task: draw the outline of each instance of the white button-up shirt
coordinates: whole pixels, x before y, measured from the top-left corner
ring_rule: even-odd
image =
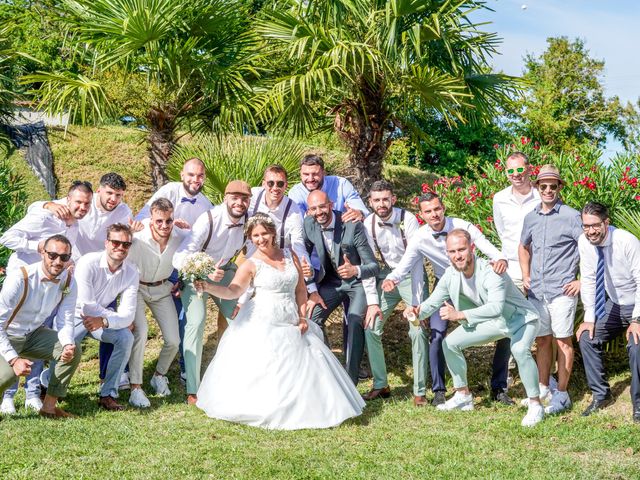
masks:
[[[43,281],[46,277],[42,269],[42,261],[25,267],[27,271],[27,296],[22,306],[9,325],[5,326],[24,294],[25,285],[22,271],[18,268],[11,271],[5,279],[0,296],[0,354],[8,362],[19,356],[10,343],[8,336],[25,336],[40,327],[60,303],[54,324],[58,331],[58,339],[63,346],[74,343],[74,312],[76,305],[77,291],[76,282],[72,279],[69,284],[67,294],[64,293],[67,280],[68,271],[64,270],[58,278],[58,283]]]
[[[612,302],[618,305],[634,305],[632,317],[640,317],[640,241],[634,235],[629,232],[609,226],[607,235],[602,245],[605,263],[605,290]],[[598,260],[597,246],[592,245],[583,234],[579,237],[578,244],[580,259],[581,289],[581,298],[585,309],[584,322],[595,322],[596,273]]]
[[[398,283],[408,275],[416,263],[421,263],[426,257],[433,266],[435,276],[439,279],[450,265],[449,259],[446,250],[446,236],[433,237],[434,232],[429,225],[423,225],[409,240],[407,249],[400,262],[386,278]],[[448,232],[457,228],[468,230],[472,241],[480,251],[492,261],[505,259],[504,255],[494,246],[485,237],[476,226],[465,220],[453,217],[446,217],[445,224],[442,232]]]
[[[142,220],[150,217],[150,206],[157,198],[165,198],[171,201],[174,207],[174,219],[182,219],[188,222],[191,227],[202,214],[213,208],[211,201],[201,192],[193,196],[189,195],[185,190],[182,182],[171,182],[164,185],[157,190],[137,215],[135,220]]]
[[[176,227],[174,227],[163,252],[160,251],[160,247],[158,243],[153,237],[150,226],[150,220],[146,219],[142,221],[144,229],[134,234],[134,239],[127,258],[132,263],[138,268],[140,281],[150,283],[165,280],[170,276],[173,270],[173,256],[180,246],[183,240],[187,237],[189,232]]]
[[[38,252],[38,246],[41,241],[57,234],[61,234],[67,237],[73,246],[72,253],[74,260],[79,258],[80,254],[76,246],[79,233],[79,226],[78,221],[74,221],[71,225],[67,225],[52,213],[32,203],[28,210],[26,216],[6,231],[0,238],[0,244],[15,252],[10,256],[7,267],[7,271],[23,266],[39,262],[42,258]],[[66,199],[55,202],[66,206]],[[42,204],[44,202],[35,202]]]
[[[273,221],[276,227],[277,234],[276,243],[279,246],[282,233],[282,227],[285,211],[290,200],[291,203],[284,226],[284,247],[293,250],[300,260],[305,257],[309,263],[309,258],[305,246],[303,232],[303,219],[298,205],[285,195],[278,206],[273,210],[268,207],[266,203],[266,195],[263,187],[254,187],[252,190],[252,200],[248,211],[251,216],[258,212],[267,214]],[[247,251],[247,257],[254,253],[256,249],[255,245],[249,241]]]
[[[223,203],[211,209],[212,221],[212,234],[205,252],[217,262],[221,260],[223,265],[229,262],[243,247],[245,243],[244,232],[244,225],[245,219],[241,218],[238,223],[241,226],[235,226],[228,214],[227,205]],[[209,216],[204,212],[196,221],[192,227],[191,234],[185,238],[174,256],[173,266],[180,270],[187,256],[193,253],[201,251],[207,239],[210,228]]]
[[[107,318],[110,329],[117,329],[126,328],[133,322],[136,310],[139,276],[137,268],[126,259],[116,272],[111,272],[107,263],[106,251],[88,253],[78,260],[75,269],[75,277],[78,287],[78,299],[76,309],[76,337],[83,328],[81,315],[97,316]],[[120,294],[120,300],[116,311],[107,308]]]
[[[377,258],[380,253],[388,266],[393,269],[398,266],[406,250],[399,227],[401,222],[401,209],[394,207],[390,218],[384,221],[374,213],[368,216],[364,221],[364,225],[370,246]],[[415,262],[411,269],[412,289],[413,306],[421,304],[424,285],[424,271],[422,262]],[[404,232],[407,243],[418,231],[420,226],[415,216],[406,210],[404,220]],[[374,241],[373,234],[374,222],[375,226],[376,239],[379,252]]]
[[[532,187],[530,193],[524,197],[519,197],[513,193],[513,187],[509,186],[495,194],[493,200],[493,215],[494,223],[502,244],[502,252],[508,262],[509,266],[508,273],[511,278],[521,280],[522,274],[519,262],[518,250],[525,216],[534,209],[534,207],[540,203],[540,197],[538,191]]]
[[[81,256],[87,253],[104,250],[107,236],[107,228],[111,225],[117,223],[128,225],[133,214],[127,204],[121,203],[111,211],[104,211],[98,207],[99,198],[98,194],[94,194],[89,211],[86,216],[78,221],[78,232],[76,240],[72,241],[73,249]],[[29,208],[28,212],[35,211],[46,211],[43,206],[48,202],[42,201],[38,201],[33,203]],[[66,204],[66,199],[59,199],[53,203]]]

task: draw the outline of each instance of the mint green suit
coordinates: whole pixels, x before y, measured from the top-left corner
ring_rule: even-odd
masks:
[[[467,386],[467,364],[462,351],[468,347],[484,345],[508,336],[511,340],[511,351],[517,363],[519,372],[528,397],[537,397],[539,393],[537,366],[531,354],[531,347],[536,336],[539,324],[537,311],[518,289],[507,274],[497,275],[488,261],[475,257],[473,285],[480,299],[480,305],[476,304],[462,293],[462,274],[452,266],[448,267],[432,293],[420,306],[420,319],[424,319],[440,308],[448,300],[459,311],[464,311],[466,318],[461,325],[448,335],[443,344],[446,362],[453,379],[455,389]]]

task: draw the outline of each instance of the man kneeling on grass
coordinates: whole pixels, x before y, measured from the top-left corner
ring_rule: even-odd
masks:
[[[463,352],[467,347],[485,345],[506,337],[511,338],[511,351],[516,361],[529,401],[528,411],[522,422],[522,426],[534,426],[544,418],[544,409],[540,403],[537,366],[531,354],[531,348],[538,329],[538,312],[523,295],[508,276],[496,274],[488,261],[476,257],[469,233],[463,229],[453,229],[447,236],[446,248],[451,264],[446,270],[433,292],[420,306],[406,308],[405,315],[412,311],[422,319],[427,318],[439,308],[441,318],[450,322],[457,322],[461,325],[448,335],[443,343],[445,359],[453,380],[456,392],[452,398],[437,407],[440,410],[474,410],[473,397],[468,387],[467,376],[467,366]]]

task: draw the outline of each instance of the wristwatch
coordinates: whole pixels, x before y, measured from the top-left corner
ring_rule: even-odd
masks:
[[[107,318],[103,317],[102,316],[102,320],[103,328],[108,328],[109,324]]]
[[[630,323],[633,323],[640,324],[640,317],[635,317],[631,319]]]

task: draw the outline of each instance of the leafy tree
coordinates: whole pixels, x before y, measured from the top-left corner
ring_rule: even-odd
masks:
[[[289,128],[297,135],[316,128],[333,128],[350,150],[349,161],[356,173],[355,186],[365,192],[372,180],[380,178],[384,156],[391,143],[400,135],[423,136],[416,119],[428,111],[446,122],[478,120],[494,113],[496,106],[507,102],[516,89],[515,78],[487,72],[487,57],[495,53],[499,40],[495,34],[482,32],[469,16],[473,11],[484,7],[484,2],[467,0],[446,1],[434,0],[282,0],[259,22],[257,28],[276,58],[288,57],[290,69],[278,77],[255,102],[262,118],[270,120],[276,127]]]
[[[148,129],[147,141],[154,188],[167,182],[166,166],[177,139],[177,128],[199,129],[214,128],[224,131],[251,119],[246,102],[251,91],[248,81],[257,75],[251,64],[254,40],[248,28],[250,21],[243,2],[238,0],[61,0],[62,18],[72,35],[76,54],[90,59],[93,67],[76,73],[68,70],[43,72],[27,76],[24,81],[38,82],[43,106],[50,112],[69,111],[72,120],[83,123],[99,122],[116,115],[114,100],[120,106],[122,97],[114,98],[110,96],[114,82],[121,82],[122,88],[130,88],[132,106],[144,112],[143,122]]]
[[[528,55],[525,59],[525,71],[524,78],[529,85],[522,102],[522,109],[517,118],[521,124],[519,128],[522,134],[538,140],[542,143],[555,145],[556,151],[575,149],[580,143],[593,142],[599,146],[604,146],[608,133],[622,140],[625,132],[620,120],[621,108],[618,97],[606,98],[601,80],[605,62],[591,58],[582,40],[569,41],[567,37],[547,38],[548,49],[539,57]]]

